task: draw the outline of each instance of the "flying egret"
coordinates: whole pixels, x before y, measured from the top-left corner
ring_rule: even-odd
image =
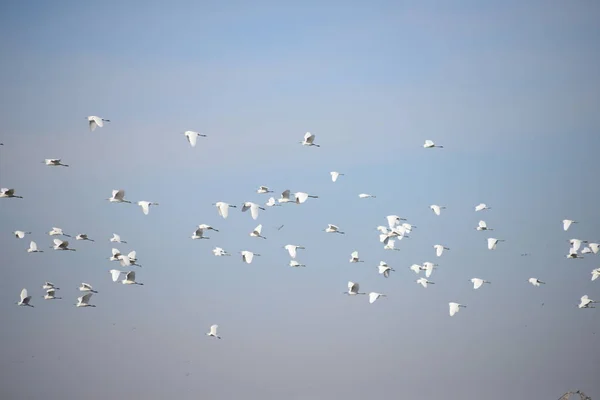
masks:
[[[504,242],[505,240],[493,238],[488,238],[487,241],[487,246],[489,250],[495,250],[498,242]]]
[[[428,284],[433,284],[435,283],[428,280],[425,278],[422,277],[415,281],[415,282],[422,285],[425,288],[427,288]]]
[[[562,222],[563,226],[563,230],[566,231],[569,229],[572,224],[575,224],[579,222],[572,220],[568,219],[564,219]]]
[[[328,224],[328,227],[324,229],[325,232],[330,233],[334,233],[345,234],[345,232],[341,231],[339,231],[339,229],[336,225]]]
[[[47,290],[48,289],[54,289],[58,290],[61,289],[57,287],[51,282],[45,282],[43,286],[42,284],[42,288]]]
[[[476,206],[475,207],[475,211],[477,212],[485,210],[490,210],[491,208],[492,207],[488,207],[485,203],[481,203]]]
[[[143,283],[136,282],[135,271],[128,271],[124,273],[126,274],[125,278],[122,280],[122,284],[131,285],[143,285]]]
[[[53,288],[47,290],[45,296],[44,294],[44,298],[45,300],[62,299],[61,297],[56,297],[55,294],[55,289]]]
[[[123,243],[127,243],[127,242],[122,240],[119,234],[113,233],[113,237],[109,239],[110,242]]]
[[[23,288],[20,294],[20,301],[16,303],[17,305],[22,306],[28,306],[32,307],[34,306],[30,304],[31,296],[28,295],[27,289]]]
[[[77,298],[77,302],[75,305],[78,307],[97,307],[94,305],[89,304],[90,298],[92,297],[93,293],[88,293],[84,295]]]
[[[185,135],[191,147],[195,147],[196,145],[198,136],[204,137],[208,136],[206,135],[198,132],[192,131],[185,131],[183,134]]]
[[[257,256],[261,256],[260,254],[254,253],[253,252],[245,250],[240,252],[242,256],[242,261],[248,264],[251,264],[254,257]]]
[[[362,295],[367,294],[359,292],[359,284],[351,281],[349,281],[347,287],[348,285],[348,291],[343,293],[343,294],[352,295]]]
[[[0,188],[0,198],[23,198],[22,196],[18,196],[13,193],[15,193],[15,189],[10,188]]]
[[[585,295],[580,298],[580,303],[578,306],[578,308],[596,308],[590,304],[598,303],[598,301],[593,301],[595,300],[590,299],[588,295]]]
[[[597,254],[600,250],[600,244],[596,243],[589,243],[588,245],[590,249],[591,249],[594,254]]]
[[[108,272],[112,275],[111,276],[113,282],[117,282],[119,279],[122,273],[120,270],[112,269]]]
[[[486,283],[490,284],[491,282],[478,278],[473,278],[469,280],[473,285],[474,289],[478,289],[485,283]]]
[[[429,278],[435,268],[433,268],[439,265],[429,262],[424,262],[422,266],[422,267],[425,271],[425,274],[427,278]]]
[[[437,216],[440,216],[441,212],[442,209],[446,209],[446,207],[444,206],[435,205],[431,205],[430,208]]]
[[[12,233],[14,234],[16,238],[21,239],[23,239],[24,238],[26,234],[31,234],[31,232],[26,232],[17,230]]]
[[[257,192],[258,194],[273,193],[272,189],[271,191],[267,186],[259,186],[259,189],[258,187]]]
[[[305,247],[297,245],[288,244],[282,247],[288,251],[288,252],[291,258],[295,259],[297,255],[297,249],[305,249]]]
[[[122,189],[115,189],[117,190],[112,190],[112,194],[110,198],[106,199],[110,202],[119,203],[127,203],[131,204],[131,201],[126,200],[124,199],[125,193],[126,192]]]
[[[210,239],[209,237],[205,237],[204,234],[204,229],[200,228],[197,228],[193,233],[191,237],[193,239]]]
[[[287,203],[291,202],[290,194],[290,190],[288,188],[281,193],[281,196],[278,200],[279,203]]]
[[[310,133],[311,132],[306,132],[303,139],[300,143],[305,146],[313,146],[320,147],[320,145],[314,143],[315,135]]]
[[[60,236],[71,237],[71,235],[69,235],[65,234],[61,228],[56,227],[52,227],[52,230],[48,232],[48,235],[53,236]]]
[[[281,206],[281,205],[276,203],[276,199],[274,197],[270,197],[266,203],[264,204],[269,207],[277,206]]]
[[[334,171],[332,171],[331,173],[330,171],[331,178],[334,183],[336,182],[339,176],[344,176],[345,174]]]
[[[295,202],[297,204],[301,204],[305,202],[309,198],[318,198],[318,196],[314,195],[309,195],[308,193],[302,192],[296,192],[295,194],[294,192]]]
[[[600,268],[598,268],[591,271],[592,278],[590,279],[593,281],[600,277]]]
[[[587,243],[589,242],[585,240],[575,239],[570,239],[569,242],[571,245],[573,250],[578,251],[583,243]]]
[[[217,333],[218,325],[214,324],[216,325],[211,325],[210,330],[206,335],[209,336],[216,337],[217,339],[221,339],[221,338]]]
[[[61,159],[45,159],[44,161],[40,161],[43,163],[48,166],[58,166],[69,167],[69,165],[61,163]]]
[[[354,263],[363,262],[363,261],[359,259],[358,251],[354,251],[351,253],[351,257],[349,261],[350,263]]]
[[[433,246],[436,252],[436,256],[440,258],[444,251],[445,250],[450,250],[449,248],[442,245],[437,244]]]
[[[215,205],[218,211],[218,215],[224,218],[225,219],[228,217],[229,207],[236,208],[237,208],[237,206],[228,204],[229,203],[222,202],[218,202],[213,204],[214,207]]]
[[[379,293],[375,292],[370,292],[369,295],[369,303],[372,304],[378,299],[381,297],[386,297],[386,295],[384,294]]]
[[[251,216],[254,221],[258,218],[259,209],[261,210],[265,210],[265,208],[261,207],[257,204],[252,202],[244,202],[241,209],[242,212],[247,212],[245,211],[250,210]]]
[[[390,238],[384,246],[384,250],[391,250],[400,251],[400,249],[396,248],[395,247],[395,240],[391,239]]]
[[[536,278],[529,278],[528,281],[530,283],[534,286],[535,286],[539,287],[541,284],[545,284],[545,282],[541,281]]]
[[[212,251],[215,256],[230,256],[230,254],[223,249],[219,247],[215,247]]]
[[[43,252],[42,250],[39,250],[37,245],[36,242],[32,241],[31,240],[29,248],[27,250],[28,253]]]
[[[55,250],[72,251],[76,251],[76,249],[68,248],[69,242],[67,241],[63,241],[59,239],[54,239],[54,246],[49,247]]]
[[[428,139],[427,141],[426,139],[423,145],[424,148],[443,148],[443,146],[434,145],[436,144],[431,140]]]
[[[480,220],[477,227],[476,226],[476,230],[480,231],[489,230],[487,231],[492,231],[493,229],[487,227],[486,221]]]
[[[103,127],[103,123],[106,122],[111,122],[110,120],[106,119],[96,116],[88,116],[87,118],[89,125],[89,127],[90,131],[94,131],[97,127]]]
[[[466,308],[466,306],[458,303],[452,302],[450,302],[449,305],[449,314],[451,317],[455,315],[455,314],[459,312],[460,308]]]
[[[262,228],[262,224],[257,225],[254,229],[249,235],[253,237],[259,237],[265,239],[267,238],[261,235]]]
[[[374,195],[363,193],[359,194],[358,197],[362,199],[369,198],[376,198],[376,196]]]
[[[78,288],[79,291],[83,291],[95,293],[99,293],[97,291],[93,290],[93,288],[90,284],[83,282],[82,282]]]
[[[137,204],[138,205],[140,206],[142,210],[145,215],[148,215],[149,213],[150,206],[160,205],[159,204],[159,203],[147,201],[138,201]]]
[[[306,265],[302,264],[301,265],[298,261],[294,260],[290,260],[289,265],[289,266],[294,267],[306,267]]]
[[[379,265],[377,266],[378,270],[378,273],[383,275],[386,278],[388,278],[390,273],[390,271],[395,272],[395,271],[393,268],[389,267],[387,263],[383,261],[380,261]]]
[[[80,234],[77,234],[75,238],[77,240],[82,240],[94,242],[94,240],[88,238],[88,235],[84,233]]]

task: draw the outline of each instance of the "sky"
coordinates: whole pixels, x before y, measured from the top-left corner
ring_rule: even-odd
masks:
[[[600,4],[592,1],[326,1],[297,2],[202,1],[4,2],[0,5],[0,88],[0,186],[14,188],[24,199],[0,199],[0,245],[4,278],[0,282],[0,363],[0,397],[8,399],[100,399],[231,398],[310,400],[364,397],[450,399],[556,398],[574,389],[600,399],[599,310],[576,308],[584,293],[600,301],[600,281],[589,280],[600,255],[568,260],[569,238],[600,242],[597,186],[600,88]],[[285,188],[320,196],[301,204],[261,209],[257,222],[238,209],[245,200],[264,204],[269,196],[255,193],[259,185],[269,186],[277,197]],[[409,238],[396,243],[400,251],[384,251],[376,230],[390,213],[400,215],[416,226]],[[109,270],[120,266],[108,260],[112,247],[137,253],[141,267],[135,267],[140,287],[111,282]],[[69,241],[75,252],[53,252],[48,231],[55,226],[72,235],[87,233],[95,242]],[[159,202],[145,216],[137,205],[107,203],[113,189],[125,189],[127,199]],[[414,282],[419,277],[407,267],[427,261],[438,263],[427,290]],[[99,292],[91,298],[95,308],[75,308],[79,283],[88,282]],[[361,291],[387,294],[372,305],[364,296],[343,296],[348,280],[360,283]],[[191,240],[190,235],[201,222],[216,227],[209,240]],[[296,258],[307,268],[290,268],[285,244],[303,245]],[[43,282],[55,282],[61,300],[43,301]],[[226,219],[219,217],[213,204],[221,200],[237,206]],[[85,118],[93,114],[112,121],[90,133]],[[182,133],[188,129],[207,134],[191,149]],[[16,306],[21,288],[28,288],[33,308]],[[376,272],[380,260],[396,269],[387,280]],[[308,130],[322,147],[304,147],[299,143]],[[249,265],[241,262],[241,249],[262,254]],[[43,166],[44,158],[61,158],[70,168]],[[467,305],[454,318],[447,315],[450,301]],[[205,336],[211,324],[218,324],[222,341]],[[475,291],[469,280],[475,276],[492,282]],[[339,225],[345,236],[322,232],[328,223]],[[486,248],[487,237],[504,239],[493,252]],[[27,254],[29,240],[35,240],[44,253]],[[220,246],[233,255],[215,258],[210,249]],[[485,219],[493,232],[475,231],[479,219]],[[266,240],[248,236],[259,222]],[[425,139],[435,140],[443,149],[423,149]],[[11,234],[16,229],[33,232],[20,241]],[[532,276],[548,283],[538,288],[526,282]],[[578,221],[565,233],[561,221],[566,218]],[[438,217],[429,209],[432,203],[446,207]],[[109,243],[112,233],[119,233],[126,244]],[[492,209],[476,213],[473,207],[483,201]],[[354,249],[365,263],[348,263]],[[436,258],[435,243],[451,248]],[[334,184],[329,171],[345,173]],[[358,193],[372,193],[376,198],[358,199]]]

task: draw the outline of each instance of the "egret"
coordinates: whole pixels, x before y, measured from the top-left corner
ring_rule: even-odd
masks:
[[[137,204],[138,205],[140,206],[144,214],[147,215],[149,214],[149,210],[150,206],[159,205],[159,203],[147,201],[138,201]]]
[[[593,281],[600,277],[600,268],[598,268],[591,271],[592,278],[590,279]]]
[[[88,235],[84,233],[80,234],[77,234],[75,238],[77,240],[82,240],[94,242],[94,240],[88,238]]]
[[[580,303],[578,306],[578,308],[596,308],[590,304],[598,303],[598,301],[595,301],[589,298],[588,295],[585,295],[580,298]]]
[[[589,243],[588,245],[590,249],[591,249],[594,254],[597,254],[600,250],[600,244],[596,243]]]
[[[435,205],[431,205],[430,208],[437,216],[440,216],[441,212],[442,209],[446,209],[446,207],[444,206]]]
[[[43,286],[42,284],[42,288],[47,290],[48,289],[53,289],[58,290],[61,288],[56,287],[53,283],[49,282],[45,282]]]
[[[487,241],[487,246],[489,250],[495,250],[498,242],[504,242],[505,240],[498,239],[494,238],[488,238]]]
[[[32,241],[31,240],[29,248],[27,250],[28,253],[43,252],[42,250],[38,250],[38,246],[37,246],[36,242]]]
[[[354,251],[351,253],[351,257],[349,261],[350,263],[354,263],[363,262],[363,261],[359,259],[358,251]]]
[[[211,325],[210,330],[206,335],[209,336],[216,337],[217,339],[221,339],[221,338],[217,333],[218,325]]]
[[[223,249],[219,247],[215,247],[212,251],[215,256],[230,256],[230,254]]]
[[[20,294],[20,301],[16,303],[17,305],[22,306],[28,306],[32,307],[34,306],[30,304],[31,296],[28,295],[27,289],[23,288]]]
[[[10,188],[0,188],[0,198],[23,198],[22,196],[18,196],[13,193],[15,193],[15,189]]]
[[[241,209],[242,212],[247,212],[245,211],[250,210],[251,216],[254,221],[258,218],[259,209],[261,210],[265,210],[265,208],[261,207],[257,204],[252,202],[244,202]]]
[[[379,265],[377,266],[378,270],[378,273],[383,275],[386,278],[390,277],[389,276],[390,271],[395,272],[395,271],[393,268],[389,267],[387,263],[383,261],[380,261]]]
[[[375,292],[370,292],[369,295],[369,303],[372,304],[378,299],[381,297],[386,297],[386,295],[384,294],[379,293]]]
[[[297,249],[305,249],[305,247],[297,245],[288,244],[283,247],[284,248],[288,251],[288,252],[291,258],[296,258],[297,253]]]
[[[205,237],[204,234],[204,229],[200,228],[197,228],[193,233],[191,237],[193,239],[210,239],[209,237]]]
[[[264,204],[269,207],[277,206],[281,206],[281,205],[276,203],[276,199],[274,197],[270,197],[266,203]]]
[[[315,135],[310,133],[311,132],[306,132],[303,139],[300,143],[305,146],[313,146],[320,147],[320,145],[314,143]]]
[[[489,230],[488,231],[494,230],[492,229],[487,227],[486,221],[480,220],[478,224],[478,227],[475,228],[479,231]]]
[[[261,256],[260,254],[254,253],[253,252],[245,250],[240,252],[242,256],[242,261],[248,264],[251,264],[254,257],[257,256]]]
[[[131,285],[143,285],[143,283],[136,282],[135,275],[136,274],[135,271],[129,271],[125,272],[126,277],[122,280],[122,284]]]
[[[433,284],[435,283],[428,280],[425,278],[422,277],[415,281],[415,282],[422,285],[426,289],[429,284]]]
[[[58,166],[69,167],[69,165],[61,163],[61,159],[45,159],[45,160],[41,162],[46,164],[44,165],[51,166]]]
[[[348,291],[346,292],[344,292],[344,294],[351,295],[363,295],[367,293],[363,293],[359,292],[359,284],[351,281],[349,281],[347,287],[348,285]]]
[[[294,260],[290,260],[289,265],[289,266],[294,267],[306,267],[306,265],[302,264],[301,265],[298,261]]]
[[[113,237],[109,239],[110,242],[123,243],[127,243],[127,242],[122,240],[119,234],[113,233]]]
[[[202,137],[206,137],[207,135],[199,133],[200,132],[190,131],[185,131],[183,134],[185,135],[191,147],[195,147],[196,145],[198,136]]]
[[[51,231],[48,232],[48,235],[53,236],[60,236],[71,237],[71,235],[68,235],[64,233],[62,229],[57,227],[53,227]]]
[[[436,144],[431,140],[428,139],[427,141],[426,139],[423,145],[424,148],[443,148],[443,146],[434,145]]]
[[[491,282],[481,279],[477,278],[473,278],[469,280],[473,285],[474,289],[478,289],[485,283],[486,283],[490,284]]]
[[[475,207],[475,211],[477,212],[485,210],[490,210],[491,208],[492,207],[488,207],[485,203],[481,203],[476,206]]]
[[[541,284],[545,284],[545,282],[541,281],[536,278],[529,278],[528,281],[530,283],[534,286],[535,286],[539,287]]]
[[[442,245],[437,244],[433,246],[436,252],[436,256],[440,258],[444,251],[445,250],[450,250],[449,248]]]
[[[112,194],[110,198],[106,199],[110,202],[119,203],[131,203],[132,202],[124,199],[125,193],[126,192],[122,189],[118,189],[116,190],[112,190]]]
[[[13,232],[13,233],[17,239],[22,239],[24,238],[26,234],[31,234],[31,232],[17,231],[19,230]]]
[[[278,200],[279,203],[288,203],[291,201],[290,196],[290,191],[288,188],[281,193],[281,198],[279,199]]]
[[[228,217],[229,207],[236,208],[238,207],[224,202],[218,202],[213,204],[214,207],[215,205],[218,211],[218,215],[224,218],[225,219]]]
[[[258,194],[273,193],[272,189],[271,191],[267,186],[259,186],[259,189],[258,187],[257,192]]]
[[[55,294],[55,289],[52,288],[47,290],[45,296],[44,294],[44,298],[45,300],[62,299],[61,297],[56,297]]]
[[[389,239],[385,245],[384,248],[384,250],[391,250],[400,251],[400,249],[395,248],[395,240],[391,239]]]
[[[97,291],[93,290],[93,288],[90,284],[83,282],[82,282],[78,288],[79,291],[83,291],[95,293],[99,293]]]
[[[254,229],[249,235],[253,237],[259,237],[265,239],[267,238],[261,235],[262,228],[262,224],[259,224],[258,226],[254,228]]]
[[[90,298],[92,297],[93,293],[89,293],[77,298],[77,302],[75,305],[78,307],[97,307],[94,305],[89,304]]]
[[[328,233],[334,233],[345,234],[345,232],[339,231],[339,229],[336,225],[328,224],[328,226],[324,231]]]
[[[568,219],[564,219],[562,222],[563,226],[563,230],[566,231],[570,228],[571,225],[579,222],[572,220]]]
[[[571,245],[573,250],[578,251],[583,243],[588,243],[588,241],[577,239],[570,239],[569,242]]]
[[[309,195],[308,193],[300,192],[296,192],[295,194],[294,192],[295,202],[297,204],[301,204],[305,202],[309,198],[318,198],[318,196],[314,195]]]
[[[52,248],[55,250],[72,251],[76,251],[76,249],[68,248],[69,242],[67,241],[63,241],[59,239],[54,239],[54,246],[49,247]]]
[[[103,127],[103,123],[106,122],[110,122],[110,120],[106,119],[96,116],[88,116],[87,118],[89,125],[89,127],[90,131],[94,131],[97,127]]]
[[[117,282],[119,279],[122,273],[120,270],[112,269],[108,272],[112,275],[111,276],[113,282]]]
[[[358,197],[362,199],[369,198],[376,198],[376,196],[374,195],[363,193],[359,194]]]
[[[331,178],[334,183],[336,182],[339,176],[344,176],[345,174],[334,171],[332,171],[331,173],[330,171]]]
[[[458,303],[452,302],[450,302],[449,305],[449,314],[451,317],[455,315],[455,314],[459,312],[460,308],[466,308],[466,306]]]

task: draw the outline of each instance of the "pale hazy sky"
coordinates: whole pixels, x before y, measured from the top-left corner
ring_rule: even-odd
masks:
[[[597,183],[600,118],[600,2],[590,1],[462,1],[287,2],[201,1],[5,2],[0,5],[0,143],[0,186],[15,188],[24,199],[0,199],[0,243],[3,277],[0,281],[0,399],[290,399],[553,399],[574,388],[600,399],[600,313],[576,308],[582,294],[600,300],[600,281],[589,281],[600,258],[566,259],[570,237],[600,242]],[[224,221],[211,203],[268,200],[254,191],[260,185],[319,195],[300,206],[290,205],[262,211],[257,222],[234,208]],[[119,264],[108,262],[113,231],[130,243],[115,247],[139,252],[138,287],[112,283],[108,270]],[[418,227],[397,253],[383,250],[375,229],[389,213],[401,215]],[[74,235],[85,231],[96,243],[71,241],[76,252],[52,252],[47,232],[55,225]],[[146,217],[137,206],[104,201],[114,189],[125,188],[127,198],[160,202]],[[429,261],[438,263],[430,289],[420,287],[408,266]],[[359,282],[362,290],[388,294],[371,306],[366,298],[342,296],[348,280]],[[249,266],[237,256],[216,258],[210,251],[217,245],[234,254],[245,248],[263,254]],[[80,281],[94,284],[93,308],[74,308]],[[480,217],[495,229],[492,236],[506,240],[493,252],[486,249],[487,233],[474,230]],[[308,268],[292,269],[283,244],[304,245],[297,258]],[[200,222],[215,226],[210,240],[192,241],[189,236]],[[45,279],[58,284],[63,300],[43,301]],[[91,134],[84,117],[95,114],[113,121]],[[181,132],[193,129],[207,134],[192,150]],[[298,143],[306,131],[314,132],[322,148],[304,148]],[[28,288],[35,308],[16,307],[21,288]],[[49,168],[40,163],[45,158],[62,158],[71,168]],[[397,270],[387,280],[376,272],[381,259]],[[468,305],[453,318],[447,314],[450,300]],[[204,336],[213,322],[220,325],[221,341]],[[468,280],[474,276],[493,282],[476,291]],[[346,235],[324,234],[327,222],[339,225]],[[31,238],[46,252],[32,255],[25,251]],[[247,236],[261,222],[267,241]],[[564,217],[581,221],[565,233],[560,225]],[[436,259],[432,245],[439,243],[452,249]],[[424,139],[433,139],[445,149],[422,149]],[[358,250],[365,263],[349,264],[351,251]],[[438,218],[428,207],[433,203],[448,207]],[[472,208],[483,201],[493,208],[477,215]],[[16,229],[34,232],[21,241],[11,235]],[[537,289],[526,281],[532,276],[548,283]],[[345,173],[334,185],[329,178],[332,169]],[[376,194],[376,199],[358,200],[361,192]]]

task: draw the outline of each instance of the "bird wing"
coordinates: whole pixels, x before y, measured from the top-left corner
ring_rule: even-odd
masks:
[[[126,279],[130,281],[135,282],[135,271],[128,271],[126,274]]]
[[[297,203],[304,203],[308,198],[308,194],[303,192],[298,192],[294,194]]]
[[[24,299],[28,297],[28,293],[26,288],[23,288],[20,294],[21,303]]]
[[[245,259],[245,260],[249,265],[252,262],[254,255],[252,252],[246,251],[244,255]]]
[[[149,211],[149,203],[145,201],[142,201],[138,202],[138,204],[142,209],[143,213],[146,215],[148,215]]]
[[[356,259],[360,258],[359,257],[358,251],[353,251],[351,254],[351,258]]]
[[[330,172],[331,177],[333,182],[336,182],[337,178],[338,178],[339,174],[338,172]]]
[[[89,303],[90,298],[92,297],[93,293],[90,292],[80,297],[81,301],[81,303]]]
[[[112,269],[114,270],[110,270],[111,275],[112,279],[113,282],[117,282],[121,274],[121,271]]]
[[[121,266],[130,266],[131,264],[131,260],[129,256],[123,255],[119,255],[118,258],[120,262]]]
[[[487,225],[485,221],[481,220],[480,219],[478,226],[479,224],[479,227],[483,228],[487,228]]]
[[[258,217],[259,206],[257,204],[253,203],[251,203],[251,209],[250,207],[251,213],[251,215],[254,220],[256,220]]]
[[[217,333],[218,325],[214,324],[216,325],[211,325],[210,329],[210,333],[211,335],[215,335],[216,337]]]
[[[197,142],[197,133],[192,131],[187,131],[186,130],[185,135],[187,137],[189,144],[190,142],[191,147],[195,147]]]
[[[314,138],[314,134],[313,136],[310,132],[306,132],[304,136],[304,141],[307,143],[311,143]]]
[[[285,247],[288,251],[290,255],[290,257],[295,258],[296,258],[297,253],[297,249],[296,246],[290,245],[286,245]]]
[[[474,285],[474,289],[476,289],[480,288],[483,284],[483,280],[475,278],[472,281]]]
[[[219,213],[223,218],[227,218],[228,216],[228,208],[229,210],[228,204],[222,203],[220,203],[218,207]]]
[[[34,251],[38,249],[36,242],[32,241],[30,243],[30,248],[33,252]]]
[[[89,120],[89,127],[90,131],[94,131],[96,129],[97,125],[96,121],[92,118],[94,117],[90,117]]]
[[[373,303],[378,299],[379,295],[379,293],[372,292],[370,293],[369,294],[369,303]]]
[[[569,228],[571,224],[571,221],[569,220],[563,220],[563,227],[564,231],[567,231]]]
[[[112,255],[115,257],[121,254],[120,252],[121,251],[115,248],[112,248]]]
[[[440,257],[442,255],[443,251],[443,246],[439,245],[436,245],[434,246],[436,250],[436,256]]]
[[[242,212],[246,212],[247,210],[251,208],[252,203],[250,202],[245,202],[242,206]]]
[[[60,247],[62,246],[64,242],[62,240],[58,239],[54,239],[53,241],[56,246]]]

